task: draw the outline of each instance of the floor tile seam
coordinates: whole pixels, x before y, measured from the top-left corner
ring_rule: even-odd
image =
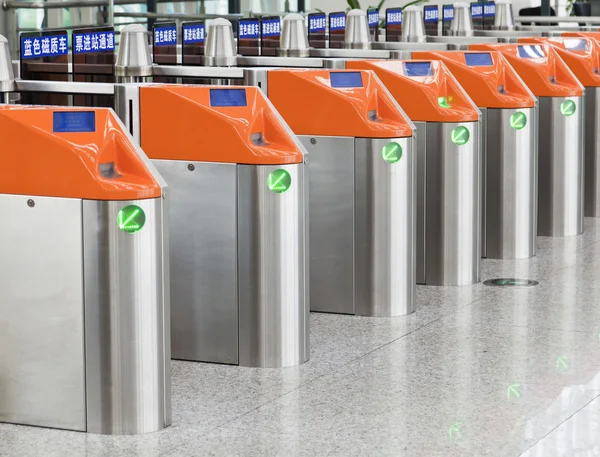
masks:
[[[528,452],[538,445],[542,441],[553,433],[557,430],[564,424],[584,409],[596,400],[600,398],[600,394],[598,394],[579,409],[571,414],[570,416],[566,418],[561,422],[554,428],[547,433],[538,440],[523,452],[521,453],[520,457],[522,457]]]

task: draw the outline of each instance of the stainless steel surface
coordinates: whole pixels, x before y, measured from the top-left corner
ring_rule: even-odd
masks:
[[[347,13],[344,41],[344,47],[348,49],[370,49],[370,43],[371,39],[366,12],[359,9],[353,9]]]
[[[425,148],[425,158],[418,158],[417,185],[422,188],[418,192],[417,217],[425,226],[423,242],[416,241],[418,246],[425,246],[424,257],[418,265],[418,271],[425,270],[424,284],[433,285],[465,285],[479,282],[480,278],[481,197],[482,186],[480,123],[426,123],[426,132],[420,131],[417,135],[426,134],[426,147],[418,146],[419,154]],[[450,141],[453,129],[462,125],[470,130],[470,139],[466,144],[459,146]]]
[[[140,145],[140,98],[139,94],[140,88],[139,84],[117,84],[115,87],[115,111],[124,126],[124,130],[128,132],[132,137],[133,141],[136,145]]]
[[[600,95],[598,87],[586,87],[585,106],[585,164],[584,168],[585,172],[584,178],[585,186],[585,217],[600,217]]]
[[[115,85],[111,83],[76,82],[50,81],[45,81],[25,80],[17,79],[15,82],[15,91],[20,92],[46,92],[67,94],[98,95],[115,95]]]
[[[167,224],[165,220],[166,200],[160,198],[134,201],[101,201],[83,200],[83,227],[86,373],[87,431],[92,433],[115,434],[133,434],[153,432],[163,429],[171,423],[170,397],[171,393],[170,378],[171,374],[168,239]],[[130,234],[119,229],[116,216],[121,209],[130,204],[138,205],[146,213],[146,223],[140,231]]]
[[[420,42],[416,43],[410,42],[388,42],[381,41],[377,42],[372,42],[372,49],[396,51],[425,51],[446,50],[448,49],[448,45],[444,43],[440,43]],[[403,59],[410,59],[410,53],[405,56],[402,56]]]
[[[424,28],[423,11],[421,7],[414,5],[403,10],[402,15],[403,22],[402,31],[402,40],[408,42],[426,42],[426,37]]]
[[[515,23],[513,14],[512,3],[508,0],[497,0],[496,3],[496,13],[494,19],[494,28],[497,30],[515,30]]]
[[[486,211],[487,199],[487,175],[486,171],[487,167],[487,161],[486,146],[487,142],[488,108],[480,108],[480,119],[481,151],[481,230],[480,234],[481,250],[480,254],[483,259],[487,257],[486,251],[487,245],[487,215]]]
[[[0,368],[0,421],[86,431],[85,401],[84,323],[82,245],[82,202],[78,199],[71,199],[14,195],[0,195],[0,210],[3,215],[3,222],[0,226],[1,251],[0,268],[4,273],[0,276]],[[26,202],[31,197],[36,205],[30,208]]]
[[[169,183],[170,202],[169,213],[170,234],[172,357],[176,359],[233,364],[238,364],[237,211],[237,177],[236,164],[155,160],[154,163],[160,173]],[[190,172],[189,165],[195,167]]]
[[[323,68],[325,65],[325,59],[321,58],[305,57],[286,57],[256,56],[238,56],[238,67],[271,67],[278,68],[276,67],[293,68]]]
[[[531,23],[535,23],[542,24],[547,23],[568,22],[581,23],[585,23],[589,25],[596,24],[600,24],[600,16],[515,16],[515,22],[520,23],[526,22]]]
[[[197,66],[153,65],[153,76],[170,77],[193,78],[222,79],[239,79],[243,78],[244,72],[243,68],[227,67],[207,67]],[[237,62],[241,65],[244,65],[239,61]]]
[[[468,45],[472,44],[491,43],[497,43],[498,39],[493,37],[485,36],[486,37],[480,36],[428,36],[427,38],[429,42],[436,43],[446,43],[449,50],[468,50]]]
[[[415,122],[417,132],[415,140],[416,164],[415,195],[416,199],[415,228],[416,232],[415,239],[415,254],[416,258],[415,267],[415,278],[417,284],[425,284],[426,280],[426,267],[425,263],[426,245],[426,213],[425,209],[426,199],[426,191],[427,183],[426,179],[427,151],[427,122]]]
[[[308,57],[309,53],[309,45],[305,21],[305,17],[297,13],[292,13],[287,15],[283,18],[280,42],[280,46],[278,49],[278,55],[284,57]]]
[[[486,204],[485,211],[486,231],[486,253],[484,257],[498,259],[522,259],[533,257],[536,253],[538,182],[538,130],[537,107],[525,109],[487,109],[485,150]],[[516,129],[511,126],[511,116],[516,113],[523,113],[526,117],[526,125],[521,129]]]
[[[391,56],[390,51],[369,49],[338,49],[334,48],[318,49],[310,48],[310,57],[328,58],[357,59],[355,58],[372,59],[389,59]]]
[[[571,236],[583,233],[584,206],[584,169],[584,149],[583,145],[584,113],[584,100],[580,97],[539,97],[539,192],[538,236]],[[563,116],[560,107],[565,100],[573,100],[577,106],[572,116]]]
[[[133,24],[124,27],[121,31],[119,45],[115,65],[115,75],[118,77],[148,77],[152,75],[152,59],[148,45],[148,37],[146,28],[138,24]],[[120,81],[123,82],[131,82],[129,81]]]
[[[454,36],[473,36],[473,25],[470,10],[470,5],[467,3],[458,2],[454,4],[454,12],[453,19],[450,24],[449,35]]]
[[[204,62],[206,66],[227,67],[235,66],[237,62],[237,50],[233,34],[232,24],[228,19],[218,18],[210,22],[208,26],[205,50],[205,57]]]
[[[416,169],[416,159],[414,155],[414,137],[409,138],[387,139],[357,138],[355,149],[355,308],[356,315],[386,317],[405,315],[415,311],[416,278],[415,273],[416,261],[415,257]],[[382,156],[383,147],[393,141],[402,147],[402,157],[395,163],[387,163]]]
[[[306,181],[304,163],[278,166],[264,165],[238,165],[238,254],[239,308],[239,364],[243,366],[264,367],[279,367],[299,365],[309,359],[308,247],[308,220],[307,213],[308,187]],[[267,186],[269,172],[284,168],[291,176],[291,184],[288,190],[282,193],[273,193]]]
[[[355,232],[355,137],[297,136],[309,152],[309,171],[310,175],[309,202],[310,276],[310,311],[355,314],[355,251],[356,247]]]
[[[0,92],[7,92],[14,91],[15,84],[14,83],[15,78],[8,41],[4,36],[0,35]]]
[[[476,37],[487,37],[496,38],[500,42],[518,42],[518,38],[524,38],[538,36],[542,36],[543,33],[540,31],[531,31],[509,30],[478,30],[474,32]]]

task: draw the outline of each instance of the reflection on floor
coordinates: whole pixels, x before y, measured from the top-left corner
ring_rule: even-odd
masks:
[[[172,456],[352,456],[357,455],[446,457],[499,456],[548,457],[600,456],[600,220],[586,219],[586,235],[570,238],[538,238],[538,256],[528,261],[483,261],[483,279],[498,278],[535,279],[540,285],[532,288],[474,286],[464,287],[418,287],[418,311],[408,318],[379,319],[317,314],[311,316],[312,361],[301,367],[276,370],[263,370],[179,362],[173,364],[173,426],[163,432],[135,437],[109,437],[0,424],[0,456]]]

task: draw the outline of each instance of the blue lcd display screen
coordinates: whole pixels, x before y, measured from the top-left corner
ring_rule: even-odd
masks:
[[[433,76],[432,66],[431,62],[405,62],[404,65],[405,75],[409,77],[414,77]]]
[[[246,93],[246,89],[210,89],[210,105],[213,107],[234,107],[247,106]]]
[[[465,53],[464,58],[465,56],[465,61],[466,65],[471,67],[480,66],[493,66],[493,62],[490,53]]]
[[[77,133],[86,132],[88,133],[96,131],[95,112],[93,111],[58,111],[53,113],[53,133]]]
[[[331,87],[336,88],[354,88],[363,87],[362,77],[361,73],[357,72],[331,72],[330,77]]]
[[[539,45],[527,45],[525,46],[518,46],[518,53],[521,58],[545,58],[543,47]]]

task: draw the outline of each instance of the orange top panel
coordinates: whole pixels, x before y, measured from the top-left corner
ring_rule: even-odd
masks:
[[[555,47],[556,51],[569,67],[582,84],[587,87],[596,87],[600,86],[600,74],[597,73],[599,67],[600,55],[600,47],[594,39],[581,37],[577,38],[556,38],[534,37],[532,38],[523,38],[519,39],[519,43],[547,43]]]
[[[398,108],[396,102],[375,75],[369,71],[290,70],[285,69],[268,71],[268,90],[269,98],[296,134],[305,135],[340,136],[372,138],[412,137],[412,128],[409,122]]]
[[[469,50],[488,51],[499,51],[504,55],[535,96],[556,97],[582,96],[583,92],[582,86],[558,54],[554,47],[544,44],[527,45],[523,44],[474,44],[469,46]]]
[[[2,146],[0,173],[0,193],[100,200],[131,200],[161,197],[161,187],[144,163],[137,150],[111,110],[100,108],[31,107],[5,105],[0,107],[0,135]]]
[[[348,69],[360,69],[373,70],[407,114],[412,121],[438,122],[455,122],[478,121],[479,114],[461,88],[459,84],[444,65],[440,61],[418,60],[377,60],[373,61],[361,60],[349,61],[345,64]]]
[[[141,145],[149,158],[156,159],[251,164],[287,164],[303,162],[303,154],[300,148],[260,89],[252,87],[153,85],[140,88]]]
[[[442,61],[462,86],[476,105],[482,108],[530,108],[535,106],[535,99],[530,93],[516,72],[501,53],[497,52],[480,53],[452,51],[440,51],[420,52],[412,52],[412,57],[420,59],[434,59]]]

